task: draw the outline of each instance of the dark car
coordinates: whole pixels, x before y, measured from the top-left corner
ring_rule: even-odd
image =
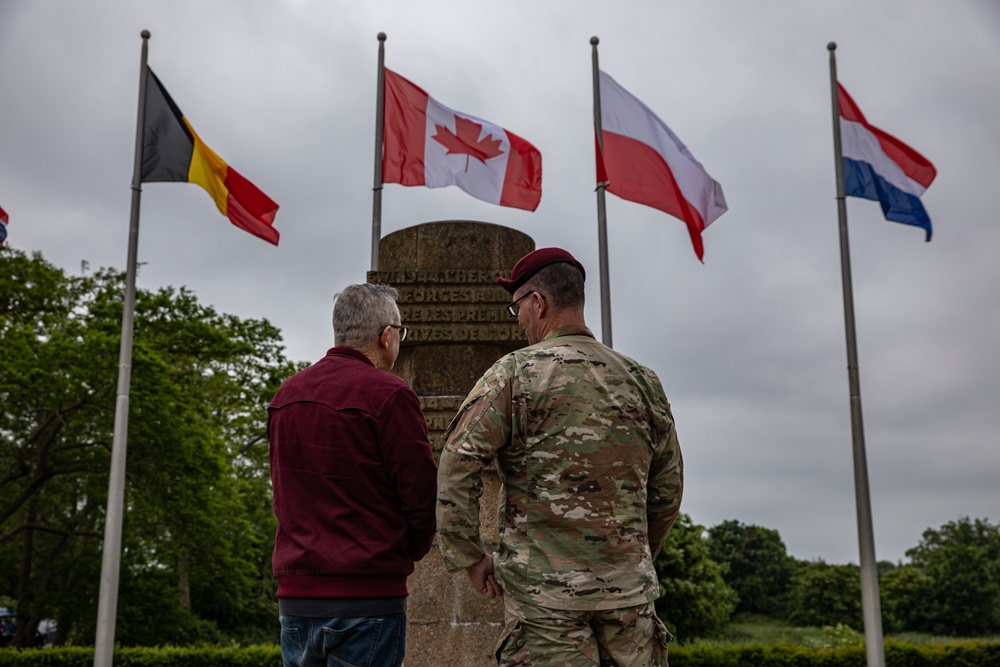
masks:
[[[16,621],[16,617],[13,611],[7,608],[0,608],[0,647],[7,646],[13,639],[17,629]]]

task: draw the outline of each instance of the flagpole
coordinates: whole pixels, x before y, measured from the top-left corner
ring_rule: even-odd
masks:
[[[862,414],[849,244],[840,124],[839,100],[835,53],[837,43],[831,41],[827,46],[830,53],[830,68],[839,227],[850,397],[856,502],[860,555],[862,598],[867,660],[868,667],[884,667],[885,663],[877,567],[875,552]]]
[[[382,153],[383,137],[384,105],[384,45],[387,35],[381,31],[377,36],[379,42],[377,84],[377,97],[374,172],[371,265],[371,271],[377,271],[379,267],[379,248],[381,232],[381,217],[382,167],[383,157]]]
[[[118,382],[115,411],[102,563],[95,644],[94,667],[111,667],[113,661],[115,630],[120,570],[128,422],[130,380],[132,360],[133,326],[135,299],[143,143],[147,84],[147,57],[150,32],[144,29],[141,33],[142,40],[137,123],[125,292],[124,296]]]
[[[605,199],[606,182],[599,182],[596,187],[597,199],[600,273],[602,341],[607,347],[612,347],[612,335],[607,234],[606,212]],[[593,36],[590,40],[592,47],[592,60],[594,100],[594,117],[596,137],[599,150],[603,156],[603,136],[602,132],[598,53],[599,37]]]

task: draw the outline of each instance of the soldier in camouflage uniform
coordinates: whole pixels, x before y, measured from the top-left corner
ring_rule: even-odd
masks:
[[[584,321],[584,267],[565,250],[547,247],[528,254],[516,263],[510,279],[499,279],[514,299],[508,309],[525,329],[529,345],[500,359],[481,377],[449,427],[439,465],[437,521],[440,547],[449,571],[466,570],[476,589],[489,599],[503,594],[506,624],[496,651],[498,664],[510,667],[599,665],[608,666],[666,665],[669,634],[653,611],[659,588],[653,561],[679,511],[683,481],[683,465],[670,408],[657,376],[650,370],[596,341]],[[483,490],[481,472],[496,462],[503,483],[499,502],[500,544],[497,554],[486,554],[479,528],[479,501]]]

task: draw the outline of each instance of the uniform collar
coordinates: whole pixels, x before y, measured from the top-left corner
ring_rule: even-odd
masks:
[[[578,324],[561,325],[553,329],[543,338],[543,342],[557,337],[578,335],[591,338],[595,338],[590,329],[584,325]]]

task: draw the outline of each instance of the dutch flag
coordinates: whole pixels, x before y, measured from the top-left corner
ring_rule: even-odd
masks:
[[[926,241],[930,241],[932,234],[931,222],[920,198],[936,176],[936,169],[925,157],[901,141],[868,123],[853,100],[838,82],[838,94],[843,164],[846,195],[879,201],[886,219],[922,228],[926,231]]]

